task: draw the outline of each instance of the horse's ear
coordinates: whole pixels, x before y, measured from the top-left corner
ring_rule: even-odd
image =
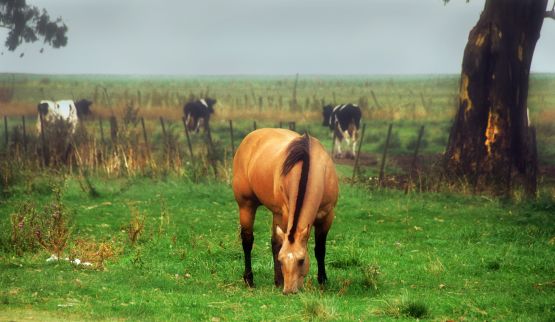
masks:
[[[306,227],[299,232],[299,236],[300,236],[302,241],[307,242],[309,238],[310,234],[310,225],[307,225]]]
[[[277,226],[276,227],[276,233],[279,239],[282,241],[285,239],[285,234],[282,229],[281,229],[279,225]]]

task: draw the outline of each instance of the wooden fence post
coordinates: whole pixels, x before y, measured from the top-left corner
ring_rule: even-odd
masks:
[[[215,151],[212,139],[211,134],[210,126],[206,126],[206,135],[208,143],[208,148],[209,154],[208,152],[209,161],[210,161],[213,168],[214,173],[214,177],[217,178],[218,173],[217,172],[217,166],[215,158]]]
[[[353,166],[352,182],[354,182],[355,177],[357,173],[359,160],[361,149],[364,140],[364,136],[366,125],[367,124],[363,124],[361,135],[361,137],[357,151],[357,153],[355,159],[354,168]]]
[[[299,75],[297,72],[295,79],[293,91],[292,97],[291,110],[294,111],[296,110],[297,106],[297,91],[299,76]],[[281,129],[281,126],[280,127]]]
[[[389,124],[387,136],[383,153],[382,158],[380,169],[379,177],[379,181],[378,182],[380,186],[383,184],[384,175],[384,171],[387,153],[389,145],[390,138],[393,124]]]
[[[162,117],[159,118],[160,120],[163,136],[165,141],[167,140],[167,134],[166,130],[165,123]]]
[[[168,167],[169,167],[171,158],[171,149],[165,124],[164,119],[161,117],[159,117],[162,130],[164,144],[166,152],[167,162]]]
[[[257,130],[257,125],[256,121],[253,121],[253,130]]]
[[[381,105],[379,103],[375,94],[373,90],[371,90],[371,95],[373,99],[375,104],[376,104],[376,107],[381,109]]]
[[[409,179],[406,185],[405,189],[405,193],[408,193],[409,187],[412,182],[412,177],[414,173],[416,168],[416,164],[420,147],[422,138],[424,133],[425,126],[423,124],[420,128],[415,148],[409,171]]]
[[[4,134],[5,144],[5,148],[8,149],[9,142],[8,133],[8,122],[7,117],[8,116],[4,115]]]
[[[103,126],[102,118],[100,116],[98,119],[99,123],[99,125],[101,140],[102,144],[105,144],[105,139],[104,135]]]
[[[232,159],[235,153],[234,146],[234,137],[233,128],[233,124],[232,120],[229,120],[230,133],[231,143],[231,151]]]
[[[529,198],[535,199],[537,196],[537,184],[538,162],[537,151],[536,132],[536,128],[533,126],[529,128],[530,146],[530,154],[528,162],[529,163],[526,176],[526,193]]]
[[[44,121],[43,114],[39,113],[40,122],[41,126],[41,137],[42,149],[43,163],[43,167],[45,167],[49,165],[49,159],[48,146],[47,148],[45,137],[46,125]]]
[[[335,158],[335,153],[334,155],[335,149],[335,144],[336,140],[337,136],[336,138],[336,133],[335,128],[333,131],[332,142],[331,157],[333,161]]]
[[[24,151],[26,154],[27,150],[27,143],[26,126],[26,122],[24,114],[22,117],[22,122],[23,140]]]
[[[296,122],[294,121],[290,121],[288,124],[289,129],[293,131],[295,131],[296,126]]]
[[[416,145],[413,156],[411,164],[411,169],[410,167],[411,174],[413,173],[416,167],[416,164],[420,147],[421,146],[421,142],[424,132],[425,127],[423,124],[420,128],[418,136]]]
[[[110,131],[112,143],[113,145],[117,144],[117,138],[118,134],[117,121],[116,117],[112,115],[110,118]]]
[[[150,146],[148,140],[146,129],[144,121],[144,117],[141,117],[140,119],[142,128],[143,136],[144,141],[147,153],[147,158],[148,156],[149,161],[151,161],[151,155]]]
[[[182,119],[186,136],[186,138],[188,146],[189,152],[192,161],[194,158],[192,146],[188,130],[186,122],[186,118],[184,117],[182,117]]]

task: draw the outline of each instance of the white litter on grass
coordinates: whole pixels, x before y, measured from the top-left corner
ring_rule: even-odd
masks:
[[[55,255],[53,254],[45,261],[48,262],[57,261],[58,259],[59,258]]]
[[[92,263],[88,262],[83,262],[79,259],[78,258],[71,260],[67,257],[62,260],[64,260],[70,262],[75,265],[78,266],[80,265],[89,267],[93,265]],[[54,254],[53,254],[45,261],[48,262],[58,261],[60,259]]]

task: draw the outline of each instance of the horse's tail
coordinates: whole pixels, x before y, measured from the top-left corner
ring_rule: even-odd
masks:
[[[310,166],[310,138],[306,132],[305,135],[292,141],[287,148],[287,156],[283,165],[281,176],[286,176],[292,169],[296,163],[303,161],[302,166],[297,196],[293,218],[293,223],[288,235],[288,238],[291,243],[294,242],[294,234],[296,230],[302,205],[306,191],[308,179],[308,175]]]

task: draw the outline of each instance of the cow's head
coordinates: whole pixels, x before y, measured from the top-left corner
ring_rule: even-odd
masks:
[[[93,103],[93,102],[86,99],[82,99],[74,103],[77,111],[77,114],[78,118],[82,118],[91,114],[91,110],[90,107]]]
[[[322,126],[330,126],[330,120],[333,110],[333,106],[330,104],[323,106],[322,116],[323,114],[323,121]]]
[[[276,235],[279,241],[282,245],[277,257],[280,265],[283,276],[283,281],[284,285],[283,292],[285,294],[296,293],[299,289],[303,287],[305,277],[309,271],[309,255],[307,249],[308,240],[310,233],[310,227],[308,226],[303,229],[294,232],[294,238],[289,238],[283,231],[280,226],[276,226]]]
[[[215,99],[210,98],[206,98],[205,101],[207,104],[209,113],[211,114],[215,113],[214,112],[213,106],[217,103],[217,100]]]
[[[44,116],[46,116],[48,113],[49,108],[49,104],[44,102],[42,102],[37,105],[37,107],[38,113]]]

